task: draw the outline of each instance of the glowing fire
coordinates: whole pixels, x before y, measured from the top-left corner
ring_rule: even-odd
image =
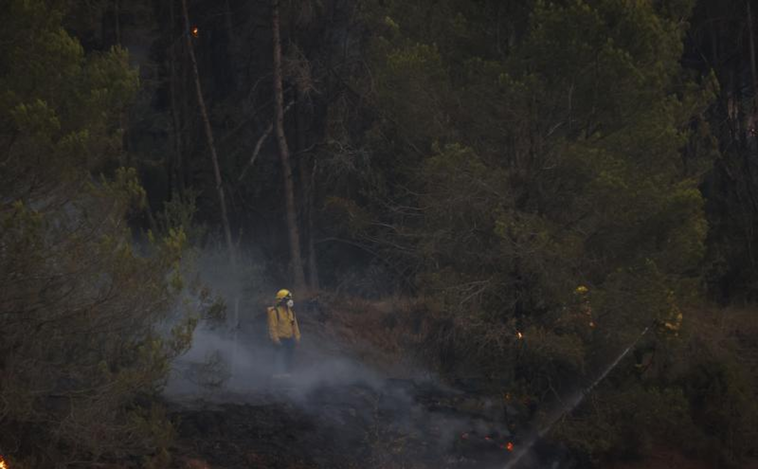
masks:
[[[199,29],[197,26],[193,26],[191,30],[191,32],[192,36],[197,38],[199,35]]]
[[[519,340],[523,339],[523,334],[519,331],[517,331],[517,336]]]
[[[0,456],[0,469],[8,469],[8,466],[6,462],[2,456]]]
[[[589,323],[589,327],[592,328],[596,327],[596,323],[595,325],[594,321],[590,321]]]
[[[511,452],[514,450],[514,446],[513,442],[507,441],[509,442],[501,444],[491,435],[483,435],[483,440],[489,443],[494,444],[498,447],[504,450]],[[473,437],[467,432],[460,434],[460,438],[463,440],[468,440]]]

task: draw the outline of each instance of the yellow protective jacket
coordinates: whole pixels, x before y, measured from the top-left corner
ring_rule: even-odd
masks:
[[[294,338],[298,343],[301,337],[297,320],[292,310],[286,306],[279,306],[275,307],[269,307],[267,311],[268,315],[268,319],[269,337],[274,343],[278,343],[280,339],[289,339]]]

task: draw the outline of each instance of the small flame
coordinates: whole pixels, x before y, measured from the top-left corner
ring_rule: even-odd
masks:
[[[197,26],[193,26],[191,30],[191,33],[193,37],[199,37],[199,29]]]
[[[6,462],[2,456],[0,456],[0,469],[8,469],[8,466]]]
[[[510,452],[512,452],[514,448],[514,444],[513,443],[509,441],[505,446],[505,449]]]
[[[517,336],[519,340],[523,339],[523,334],[519,331],[517,331]]]

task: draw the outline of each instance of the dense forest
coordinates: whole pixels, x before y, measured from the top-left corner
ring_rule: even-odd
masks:
[[[746,0],[3,0],[0,56],[0,452],[12,469],[42,467],[177,467],[171,450],[176,431],[160,395],[173,361],[191,348],[194,328],[209,321],[230,330],[267,304],[279,288],[291,288],[300,304],[327,309],[392,300],[398,305],[375,326],[353,331],[375,346],[397,349],[448,383],[474,376],[487,382],[483,393],[514,401],[530,419],[539,419],[542,408],[582,383],[590,383],[627,344],[635,348],[592,394],[592,401],[560,419],[549,435],[581,461],[577,467],[603,467],[608,460],[643,457],[663,445],[715,467],[742,467],[758,457],[758,54],[758,5]]]

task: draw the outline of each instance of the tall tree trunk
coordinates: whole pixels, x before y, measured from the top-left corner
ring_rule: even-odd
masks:
[[[234,30],[233,13],[230,0],[225,0],[224,9],[225,26],[228,38],[228,49],[229,57],[232,58],[232,79],[233,81],[231,85],[232,89],[236,90],[239,83],[241,83],[237,61],[233,59],[237,56],[237,39]]]
[[[199,75],[197,64],[191,39],[189,18],[186,0],[182,0],[182,4],[184,23],[184,35],[191,62],[197,97],[205,132],[211,155],[214,170],[216,187],[218,194],[224,231],[232,268],[235,273],[237,264],[234,245],[232,239],[225,198],[218,160],[212,130],[204,100]]]
[[[316,260],[313,230],[313,212],[314,182],[311,178],[312,174],[312,158],[307,150],[308,146],[305,105],[305,99],[302,93],[296,87],[296,120],[299,178],[301,186],[302,212],[304,243],[306,248],[308,285],[313,290],[319,290],[319,278]]]
[[[114,8],[115,30],[115,36],[117,45],[121,46],[121,36],[120,15],[120,11],[119,0],[114,0]]]
[[[170,189],[173,193],[183,194],[185,186],[183,167],[182,148],[181,127],[177,105],[177,84],[176,61],[176,46],[173,40],[169,47],[170,82],[169,83],[170,99],[173,133],[173,156],[171,159],[168,170],[169,171]],[[176,19],[174,7],[174,0],[170,0],[170,25],[171,37],[174,36],[175,25]]]
[[[286,217],[289,239],[291,263],[294,279],[295,290],[302,290],[305,286],[305,280],[300,247],[300,235],[297,221],[292,172],[289,150],[284,130],[284,110],[282,80],[281,47],[279,9],[279,0],[272,0],[273,67],[273,79],[275,99],[274,114],[274,124],[283,171],[286,207]]]
[[[306,174],[306,177],[311,176],[310,183],[308,187],[308,192],[307,199],[308,203],[307,212],[307,228],[309,233],[308,242],[308,264],[310,285],[311,289],[316,290],[320,289],[320,280],[319,276],[315,249],[315,245],[313,227],[313,201],[314,197],[315,177],[312,177],[315,172],[315,165],[312,165],[311,175]]]
[[[751,90],[753,93],[753,99],[751,113],[752,118],[755,119],[755,116],[758,111],[758,73],[756,65],[755,35],[754,30],[754,22],[751,9],[751,2],[754,0],[746,0],[749,48],[748,48],[750,64],[751,78]],[[758,124],[753,121],[753,125]]]

